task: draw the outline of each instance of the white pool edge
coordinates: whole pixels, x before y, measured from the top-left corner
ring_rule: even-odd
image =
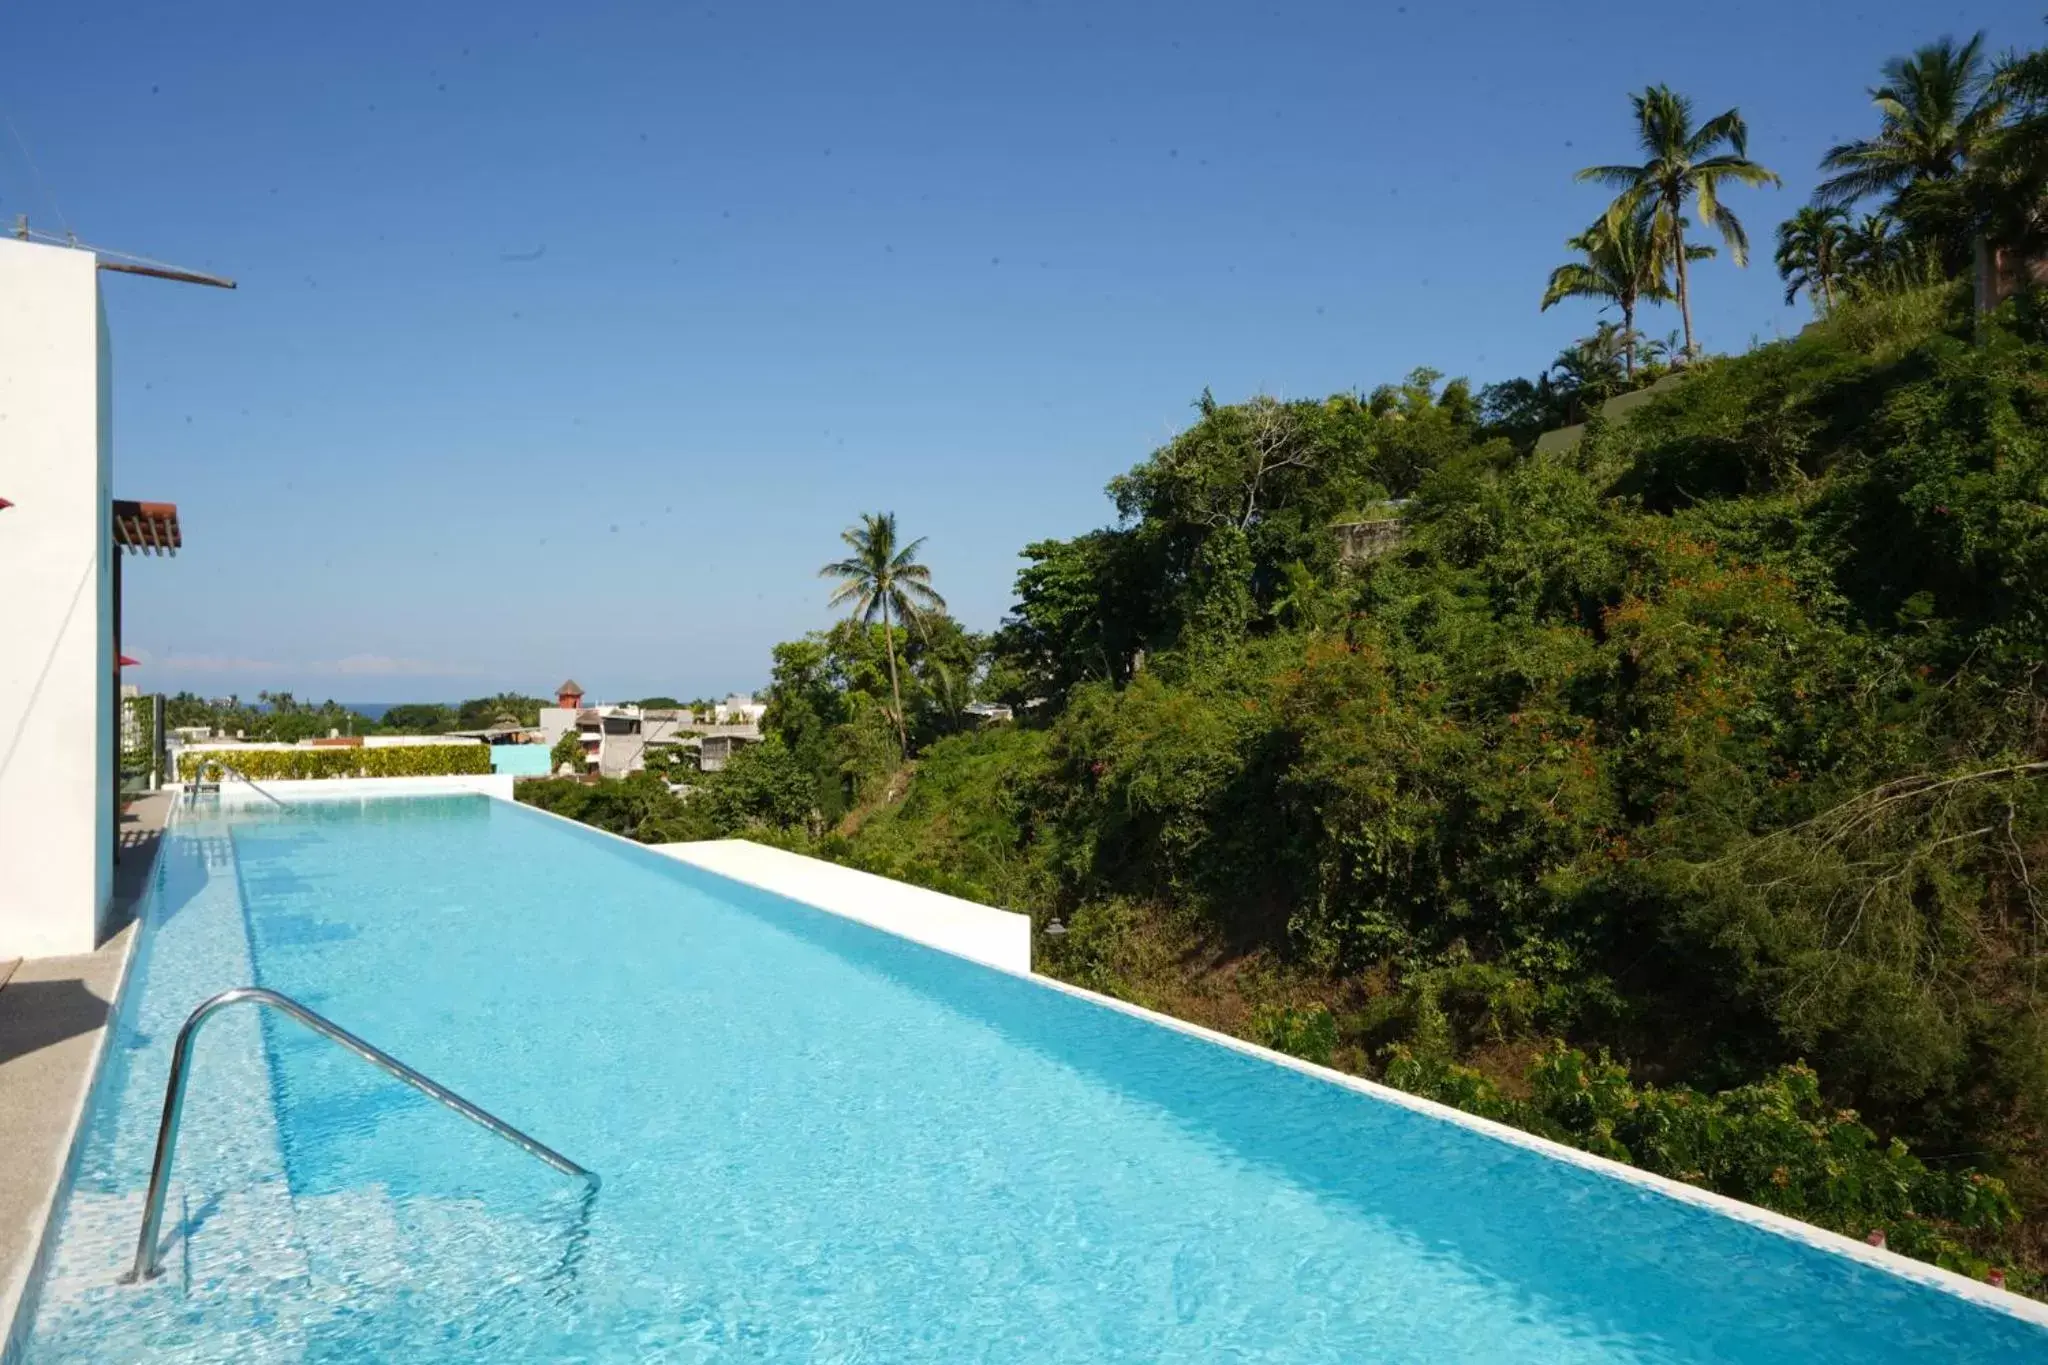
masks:
[[[647,845],[652,851],[730,880],[785,897],[1014,975],[1030,971],[1033,933],[1029,916],[993,907],[836,863],[743,839],[727,839]]]
[[[1933,1289],[2048,1330],[2048,1304],[1840,1234],[1771,1210],[1621,1163],[1361,1077],[1327,1067],[1159,1012],[1039,974],[980,961],[833,909],[686,862],[709,875],[770,894],[994,971],[1176,1031],[1468,1130],[1649,1190]],[[479,791],[473,785],[429,790],[428,784],[486,781],[491,779],[340,779],[320,784],[360,789],[397,783],[402,789],[374,794],[427,796]],[[489,789],[484,794],[646,853],[663,856],[658,848],[515,800],[507,777],[505,795]],[[124,961],[120,989],[125,992],[128,964]]]
[[[1281,1066],[1600,1174],[1625,1181],[1806,1244],[1816,1250],[1841,1255],[1927,1287],[1964,1297],[1981,1306],[2048,1328],[2048,1304],[1898,1253],[1888,1251],[1807,1222],[1573,1147],[1362,1077],[1316,1064],[1239,1038],[1033,972],[1028,979],[1037,984]]]

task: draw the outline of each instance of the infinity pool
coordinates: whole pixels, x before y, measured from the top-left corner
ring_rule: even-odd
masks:
[[[976,966],[498,800],[468,795],[181,814],[168,836],[26,1347],[30,1365],[62,1361],[1738,1361],[2042,1361],[2048,1329],[1835,1253],[1039,983]],[[219,989],[253,982],[296,997],[603,1176],[596,1195],[287,1021],[239,1006],[210,1022],[199,1043],[164,1232],[164,1278],[125,1287],[173,1035],[192,1007]]]

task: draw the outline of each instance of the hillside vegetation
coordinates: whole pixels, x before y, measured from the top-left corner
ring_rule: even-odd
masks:
[[[1679,391],[1562,455],[1538,458],[1497,437],[1461,386],[1422,376],[1365,400],[1203,406],[1192,428],[1114,484],[1119,527],[1027,549],[1017,614],[992,643],[991,678],[1017,701],[1045,697],[1016,724],[931,739],[900,797],[861,767],[862,692],[833,678],[874,664],[872,643],[848,628],[780,652],[770,722],[788,741],[763,771],[840,731],[830,804],[870,798],[837,832],[769,819],[761,831],[886,874],[1062,920],[1070,932],[1040,948],[1043,970],[1666,1171],[1977,1273],[1996,1263],[2037,1286],[2048,1192],[2048,1034],[2042,1012],[2048,852],[2048,344],[2033,314],[2009,314],[1973,341],[1958,298],[1934,289],[1843,313],[1799,339],[1700,367]],[[1388,497],[1408,497],[1397,552],[1347,568],[1329,525]]]
[[[766,742],[680,798],[658,780],[523,783],[523,797],[649,841],[744,833],[1063,924],[1037,948],[1041,970],[1860,1236],[1882,1229],[1893,1248],[2040,1293],[2048,1260],[2048,512],[2048,321],[2023,304],[1973,324],[1960,288],[1940,286],[1847,305],[1797,339],[1694,365],[1682,386],[1562,452],[1540,455],[1500,415],[1501,398],[1424,372],[1363,397],[1199,405],[1193,425],[1111,486],[1119,522],[1087,536],[1027,546],[1014,615],[988,638],[935,614],[898,633],[895,683],[881,626],[851,621],[776,648]],[[1347,565],[1332,527],[1366,517],[1400,521],[1392,551]],[[964,707],[973,693],[1010,702],[1018,719],[975,728]],[[903,765],[893,697],[899,687],[912,764]]]

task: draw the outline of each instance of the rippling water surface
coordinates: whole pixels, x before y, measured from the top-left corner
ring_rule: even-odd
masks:
[[[728,882],[506,803],[462,797],[322,804],[185,819],[173,828],[27,1348],[31,1365],[60,1361],[1485,1361],[2048,1361],[2048,1331],[1746,1224]],[[301,1000],[604,1176],[596,1196],[288,1022],[240,1007],[215,1018],[200,1042],[166,1229],[165,1278],[141,1289],[114,1284],[131,1251],[171,1041],[185,1014],[212,991],[253,981]]]

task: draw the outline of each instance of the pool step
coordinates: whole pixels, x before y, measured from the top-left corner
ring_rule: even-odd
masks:
[[[78,1188],[71,1193],[70,1235],[58,1242],[39,1294],[39,1319],[48,1327],[37,1361],[69,1359],[60,1343],[89,1342],[89,1353],[75,1358],[105,1361],[174,1357],[194,1361],[295,1361],[303,1358],[307,1343],[296,1308],[319,1291],[297,1235],[296,1212],[283,1181],[277,1180],[215,1193],[176,1189],[164,1230],[164,1275],[140,1286],[118,1281],[131,1262],[143,1204],[142,1193],[104,1194]],[[90,1332],[63,1331],[66,1318],[91,1323]],[[222,1323],[232,1327],[223,1337],[215,1335]]]
[[[418,1284],[423,1276],[477,1278],[486,1283],[545,1279],[562,1260],[572,1230],[565,1217],[574,1211],[556,1203],[528,1214],[508,1211],[473,1198],[411,1195],[398,1200],[379,1186],[329,1194],[295,1196],[295,1217],[306,1251],[308,1273],[318,1282],[372,1291]]]
[[[304,1331],[316,1358],[323,1347],[344,1343],[355,1359],[492,1359],[497,1354],[525,1355],[552,1324],[560,1323],[569,1300],[563,1270],[568,1234],[559,1204],[525,1213],[487,1205],[483,1200],[458,1196],[392,1196],[382,1185],[295,1197],[297,1224],[307,1249],[310,1291],[317,1310],[304,1318]],[[451,1356],[450,1329],[460,1325],[463,1346]],[[430,1318],[417,1313],[421,1301],[436,1305]],[[329,1310],[335,1302],[347,1305],[342,1313]]]
[[[313,1358],[344,1345],[364,1359],[437,1358],[447,1349],[448,1318],[420,1319],[407,1304],[424,1294],[438,1305],[458,1305],[460,1319],[480,1334],[469,1346],[486,1347],[493,1330],[532,1333],[560,1320],[565,1302],[563,1264],[568,1233],[560,1204],[512,1215],[470,1197],[393,1197],[382,1186],[294,1197],[280,1180],[218,1193],[177,1188],[164,1224],[164,1276],[141,1287],[117,1282],[133,1254],[132,1238],[142,1213],[142,1195],[73,1192],[74,1227],[96,1230],[61,1242],[41,1291],[50,1343],[91,1343],[81,1362],[165,1358],[196,1362],[285,1362]],[[67,1317],[91,1324],[91,1332],[63,1330]],[[61,1347],[47,1359],[66,1360]]]

